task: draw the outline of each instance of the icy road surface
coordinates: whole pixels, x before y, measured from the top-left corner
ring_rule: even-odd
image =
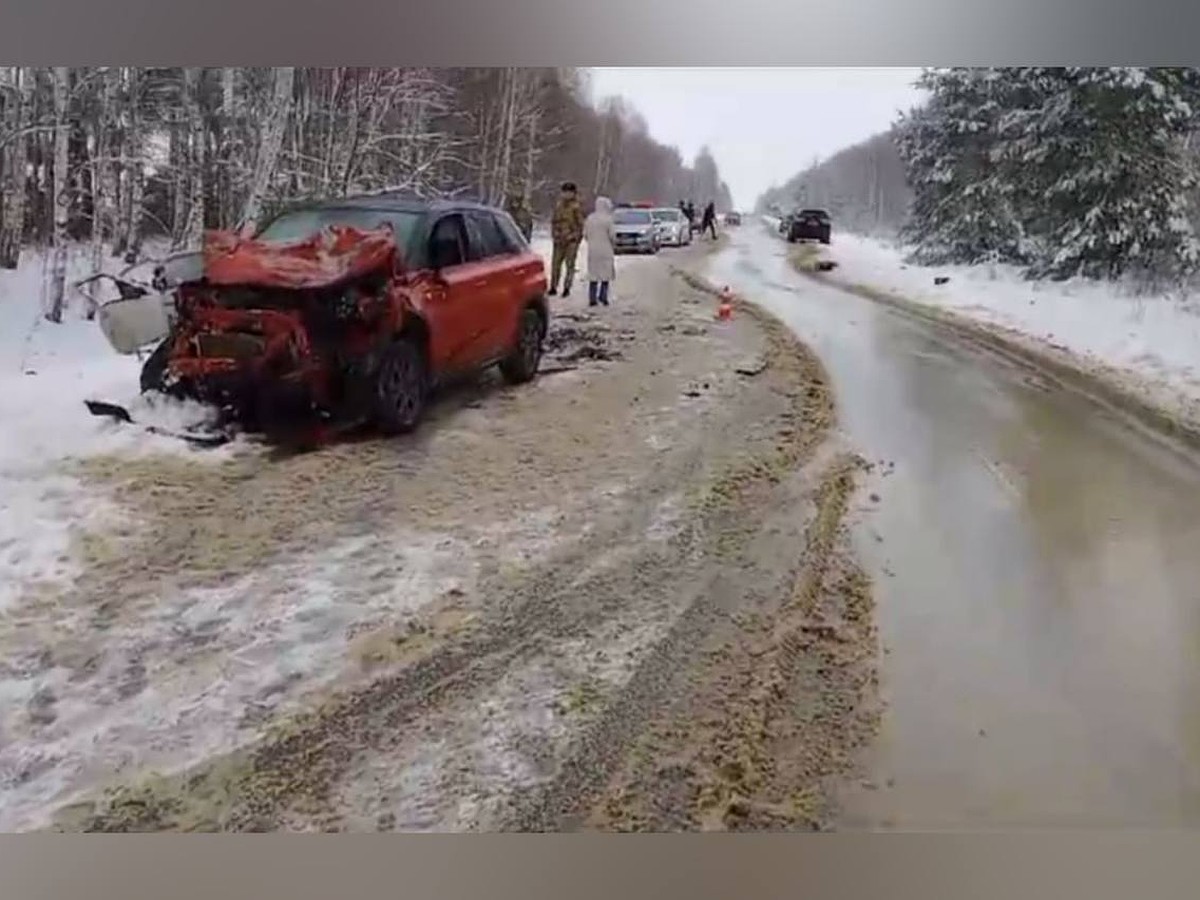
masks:
[[[736,231],[735,245],[711,261],[711,276],[754,298],[786,323],[819,355],[830,375],[842,425],[853,445],[877,467],[863,490],[879,499],[859,515],[855,542],[874,582],[877,616],[885,649],[881,680],[888,706],[866,779],[844,794],[843,827],[953,828],[1003,826],[1195,826],[1200,820],[1200,475],[1195,458],[1141,435],[1119,418],[1042,378],[874,303],[816,283],[792,270],[787,245],[757,226]]]

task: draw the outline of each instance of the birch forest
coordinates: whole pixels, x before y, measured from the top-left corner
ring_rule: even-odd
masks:
[[[653,138],[643,118],[621,98],[593,99],[585,68],[268,68],[0,67],[0,267],[16,268],[31,250],[47,250],[47,318],[61,321],[67,252],[85,247],[95,272],[142,259],[148,242],[182,248],[197,245],[205,228],[249,230],[282,206],[300,199],[393,189],[425,196],[458,196],[500,204],[510,192],[523,195],[539,219],[548,216],[561,181],[576,181],[587,202],[597,194],[632,200],[715,202],[721,211],[731,202],[713,157],[706,149],[691,161]]]

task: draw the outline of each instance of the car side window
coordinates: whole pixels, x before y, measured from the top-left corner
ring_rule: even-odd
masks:
[[[461,216],[465,226],[467,242],[467,259],[472,262],[484,260],[497,255],[480,227],[478,216],[473,211]]]
[[[514,244],[513,240],[507,235],[501,224],[503,220],[501,216],[486,212],[473,213],[471,217],[476,225],[486,250],[486,255],[490,257],[513,255],[522,251],[520,244]]]
[[[508,252],[515,254],[526,253],[529,249],[529,245],[523,234],[508,213],[497,213],[493,217],[506,242],[510,248]]]
[[[450,214],[437,221],[432,230],[429,242],[429,263],[435,269],[449,268],[463,264],[467,259],[466,236],[464,232],[462,217],[458,214]]]

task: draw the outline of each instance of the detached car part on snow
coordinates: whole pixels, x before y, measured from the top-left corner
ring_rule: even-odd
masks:
[[[181,283],[174,292],[174,314],[167,334],[143,365],[141,389],[197,400],[219,409],[221,423],[283,439],[312,441],[331,431],[372,423],[388,434],[408,432],[420,422],[429,393],[438,383],[496,363],[510,383],[528,381],[538,371],[547,324],[545,266],[504,212],[475,204],[435,203],[376,196],[313,205],[285,212],[252,239],[212,231],[205,236],[202,278]]]
[[[74,287],[94,303],[98,311],[97,317],[100,328],[115,350],[123,354],[132,354],[161,340],[169,332],[174,320],[174,290],[180,283],[203,278],[203,260],[200,251],[187,251],[169,255],[163,259],[146,261],[128,266],[117,275],[100,273],[76,282]],[[111,283],[118,292],[118,299],[102,303],[94,294],[95,286],[106,282]]]

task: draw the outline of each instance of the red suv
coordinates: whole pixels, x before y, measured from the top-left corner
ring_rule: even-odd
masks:
[[[142,368],[142,387],[211,403],[248,430],[289,431],[302,422],[319,427],[349,427],[370,422],[390,434],[412,431],[422,416],[431,390],[445,381],[496,364],[510,384],[531,380],[538,370],[548,321],[545,266],[507,213],[480,204],[379,195],[322,202],[287,210],[263,226],[251,240],[216,231],[205,236],[203,277],[178,285],[171,331]]]

